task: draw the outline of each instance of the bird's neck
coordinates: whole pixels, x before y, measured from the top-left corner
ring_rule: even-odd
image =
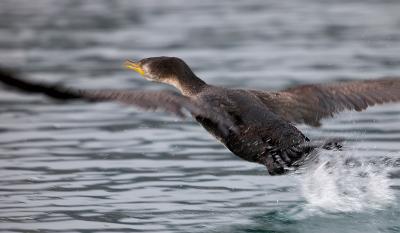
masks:
[[[191,74],[193,75],[189,75],[182,77],[177,78],[179,79],[174,79],[173,81],[168,84],[170,84],[174,86],[180,91],[182,95],[187,96],[192,96],[197,94],[203,90],[206,86],[208,86],[205,82],[196,76],[197,75]]]

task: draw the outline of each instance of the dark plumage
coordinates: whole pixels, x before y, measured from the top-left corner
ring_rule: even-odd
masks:
[[[149,80],[174,85],[182,94],[170,91],[109,90],[79,90],[66,88],[61,86],[30,82],[17,78],[14,74],[4,71],[0,71],[0,81],[6,84],[28,92],[43,93],[54,98],[65,100],[78,98],[93,101],[115,101],[149,110],[162,109],[180,116],[184,116],[183,109],[187,110],[204,128],[214,136],[236,155],[248,161],[262,164],[266,166],[271,175],[282,174],[300,164],[312,150],[318,147],[329,148],[335,147],[335,142],[323,144],[313,143],[299,131],[292,123],[303,123],[318,127],[322,118],[331,117],[336,113],[346,110],[353,110],[360,111],[377,104],[400,101],[400,79],[392,78],[373,80],[344,82],[322,85],[304,85],[277,92],[271,92],[255,90],[231,89],[209,85],[197,77],[185,62],[178,58],[170,57],[154,57],[144,59],[138,62],[127,61],[126,66],[136,71]]]

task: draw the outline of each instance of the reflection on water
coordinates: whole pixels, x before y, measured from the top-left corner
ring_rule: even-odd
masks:
[[[81,102],[60,103],[39,95],[25,95],[0,86],[0,231],[11,232],[267,232],[400,232],[398,204],[400,182],[399,177],[400,105],[394,104],[372,108],[362,113],[345,113],[334,119],[325,120],[322,128],[299,127],[311,138],[340,136],[347,139],[345,150],[340,152],[321,151],[318,163],[299,174],[270,178],[263,167],[236,158],[195,123],[189,120],[182,122],[161,113],[144,113],[115,104],[107,103],[92,104]],[[20,69],[32,79],[63,83],[68,86],[91,88],[136,88],[157,89],[166,87],[146,82],[121,68],[122,60],[159,55],[179,56],[186,60],[200,77],[211,83],[228,86],[268,89],[278,89],[294,84],[350,79],[357,79],[400,74],[400,5],[395,1],[320,1],[314,0],[290,1],[185,1],[181,0],[151,1],[73,1],[39,0],[34,3],[26,0],[5,0],[0,2],[0,64]]]

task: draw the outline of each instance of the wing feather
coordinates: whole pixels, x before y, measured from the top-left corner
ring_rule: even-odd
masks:
[[[254,94],[261,99],[268,108],[275,113],[281,116],[287,120],[296,123],[303,123],[319,127],[321,119],[334,116],[335,114],[345,110],[352,110],[361,111],[366,109],[367,107],[390,102],[400,101],[400,78],[385,78],[386,79],[342,82],[332,84],[304,85],[295,87],[278,92],[270,92],[251,90],[250,92]]]
[[[184,112],[185,110],[196,116],[200,116],[209,119],[214,122],[226,133],[230,129],[235,131],[236,127],[233,122],[227,114],[204,103],[199,103],[195,100],[175,92],[166,90],[156,91],[147,91],[130,89],[126,90],[112,90],[108,89],[98,90],[84,90],[68,88],[58,85],[33,82],[18,77],[12,72],[0,69],[0,82],[7,85],[29,93],[40,93],[58,99],[62,100],[81,99],[89,101],[113,101],[132,106],[138,107],[145,110],[158,110],[160,109],[178,116],[182,118],[185,116]]]

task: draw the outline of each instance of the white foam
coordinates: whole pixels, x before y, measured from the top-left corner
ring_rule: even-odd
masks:
[[[358,151],[352,150],[350,151],[321,151],[318,161],[307,169],[300,177],[301,189],[303,196],[307,202],[306,207],[308,210],[312,210],[332,212],[359,212],[371,209],[382,209],[395,201],[395,195],[394,190],[390,188],[391,184],[391,180],[388,176],[389,168],[387,165],[377,164],[372,164],[370,160],[364,159],[361,155],[357,155]]]

